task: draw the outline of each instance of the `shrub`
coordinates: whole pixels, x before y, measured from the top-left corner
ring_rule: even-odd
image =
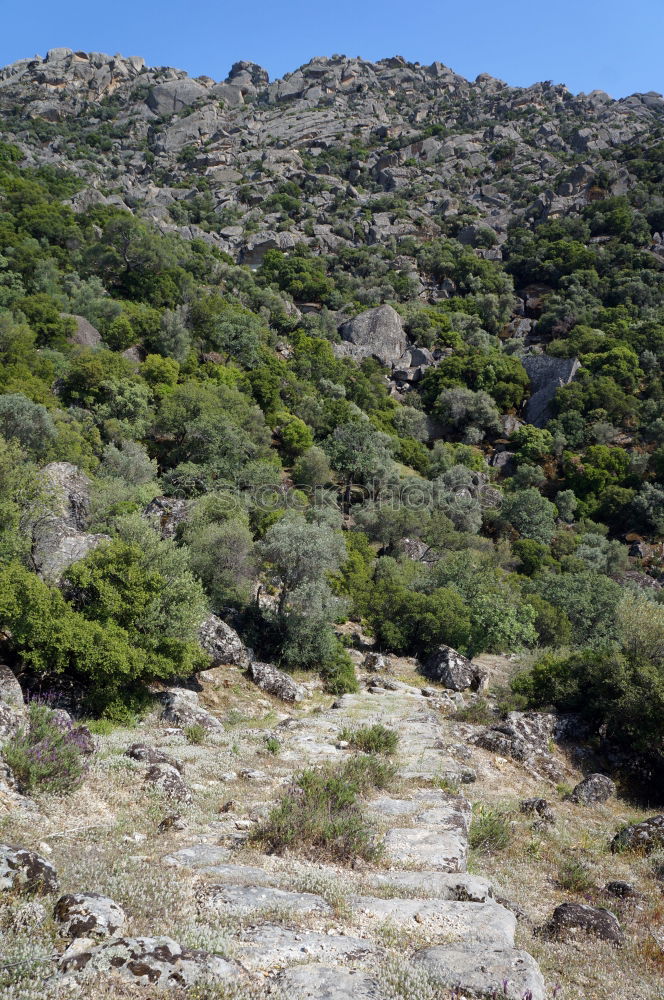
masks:
[[[457,709],[453,717],[457,720],[468,723],[488,726],[496,722],[496,717],[485,698],[479,698],[466,706]]]
[[[204,726],[196,723],[185,728],[184,732],[187,743],[194,745],[199,745],[205,742],[207,735],[207,731]]]
[[[15,775],[23,792],[39,792],[64,793],[72,791],[79,786],[88,770],[87,752],[88,748],[87,735],[83,729],[61,719],[46,705],[34,702],[29,707],[27,725],[5,744],[3,751],[4,759]]]
[[[508,846],[511,838],[511,832],[509,820],[503,812],[489,807],[479,806],[473,818],[469,832],[469,844],[472,849],[485,853],[490,853],[503,850]]]
[[[366,817],[358,800],[359,796],[372,788],[387,788],[394,777],[394,771],[387,765],[370,757],[359,757],[350,761],[339,771],[329,767],[318,770],[306,770],[297,775],[292,786],[253,835],[253,840],[261,844],[268,852],[280,854],[292,848],[320,859],[322,854],[339,863],[348,863],[358,858],[370,861],[376,860],[381,852],[375,827]]]
[[[354,666],[352,661],[346,650],[337,642],[331,655],[321,668],[321,672],[325,685],[325,689],[329,694],[339,695],[349,693],[356,693],[359,689]]]
[[[366,753],[382,754],[391,755],[395,753],[399,739],[398,733],[379,723],[368,726],[363,726],[353,729],[346,727],[339,732],[339,739],[349,743],[351,747]]]
[[[265,748],[267,752],[274,756],[278,755],[281,750],[281,745],[279,741],[276,737],[272,736],[268,736],[265,740]]]
[[[570,891],[577,892],[584,892],[593,887],[593,882],[590,876],[590,871],[587,865],[575,858],[571,858],[562,862],[558,869],[557,881],[560,888]]]

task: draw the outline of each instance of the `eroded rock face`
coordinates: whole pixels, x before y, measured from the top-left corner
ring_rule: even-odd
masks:
[[[13,705],[0,701],[0,746],[4,743],[18,732],[23,724],[25,719],[24,712]]]
[[[116,937],[98,945],[89,938],[78,939],[63,955],[58,968],[62,975],[79,980],[101,973],[111,973],[132,984],[156,987],[186,987],[202,982],[227,982],[242,979],[242,970],[237,964],[205,952],[183,948],[169,936],[155,937]]]
[[[33,537],[32,556],[34,567],[42,578],[53,583],[58,583],[66,569],[73,563],[83,558],[109,537],[103,534],[93,534],[85,532],[90,504],[90,479],[73,464],[65,462],[54,462],[44,467],[41,472],[53,496],[53,512],[41,518],[33,525],[32,532]]]
[[[122,931],[126,922],[126,915],[122,907],[109,897],[94,892],[66,894],[60,897],[54,908],[54,918],[61,924],[60,935],[64,937],[77,938],[105,938],[113,936]]]
[[[23,710],[25,706],[23,692],[19,682],[12,670],[4,664],[0,664],[0,701],[17,709]]]
[[[185,521],[191,506],[189,502],[180,498],[162,496],[154,498],[143,510],[142,515],[157,526],[163,539],[174,538],[179,525]]]
[[[394,364],[402,357],[407,345],[407,340],[399,314],[390,305],[383,305],[362,313],[341,327],[340,332],[344,341],[350,345],[349,354],[358,359],[374,357],[387,366]]]
[[[655,849],[664,847],[664,814],[660,814],[633,825],[627,827],[616,834],[611,843],[612,851],[617,852],[623,850],[639,850],[649,853]]]
[[[253,680],[261,690],[288,703],[295,703],[301,701],[304,696],[304,689],[294,681],[292,677],[270,664],[257,661],[250,663],[249,672]]]
[[[470,737],[469,742],[477,746],[502,756],[510,757],[520,763],[534,775],[544,777],[553,782],[561,781],[565,775],[564,770],[548,749],[557,732],[557,717],[552,714],[532,712],[510,712],[504,721]]]
[[[56,892],[59,887],[59,881],[54,867],[45,859],[33,851],[7,845],[0,844],[0,892],[25,892],[37,894],[45,894]]]
[[[611,797],[615,795],[616,791],[615,783],[608,777],[599,773],[589,775],[576,785],[569,797],[570,801],[587,806],[606,802]]]
[[[621,945],[624,940],[624,933],[617,918],[608,910],[574,902],[568,902],[556,907],[549,921],[542,930],[545,935],[554,936],[582,933]]]
[[[199,628],[199,642],[204,651],[212,658],[212,666],[218,666],[228,664],[244,667],[248,666],[251,659],[251,654],[236,631],[216,615],[210,614]]]
[[[458,692],[466,690],[479,690],[483,685],[485,678],[484,672],[471,661],[451,647],[443,644],[438,647],[423,663],[423,669],[426,676],[430,679],[442,683],[445,687]]]

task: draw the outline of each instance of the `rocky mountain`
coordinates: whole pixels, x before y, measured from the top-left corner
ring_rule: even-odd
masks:
[[[147,67],[142,59],[53,49],[43,58],[24,59],[0,70],[0,111],[3,137],[23,149],[28,163],[65,166],[86,181],[71,203],[77,211],[96,203],[123,205],[168,229],[205,239],[254,266],[265,248],[307,243],[328,252],[346,246],[392,244],[407,236],[422,240],[445,232],[497,259],[510,223],[532,224],[562,216],[586,204],[598,187],[611,195],[623,195],[638,182],[624,156],[630,146],[651,140],[664,123],[664,98],[652,92],[614,101],[603,91],[574,95],[564,86],[546,82],[519,89],[483,73],[472,83],[438,62],[426,67],[396,57],[372,63],[339,55],[316,59],[271,84],[266,71],[253,63],[237,62],[221,83],[206,76],[193,79],[178,69]]]

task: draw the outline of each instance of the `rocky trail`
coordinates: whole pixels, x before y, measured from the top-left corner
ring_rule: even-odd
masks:
[[[28,861],[32,879],[44,877],[44,888],[52,893],[75,886],[55,907],[60,936],[71,939],[46,961],[58,963],[55,975],[42,968],[46,989],[71,988],[75,995],[97,996],[114,983],[145,996],[143,987],[182,988],[219,983],[239,995],[298,998],[390,1000],[401,996],[493,996],[495,991],[514,1000],[545,998],[544,982],[536,961],[515,945],[516,916],[500,902],[490,881],[467,871],[472,796],[455,793],[458,786],[468,791],[477,774],[467,761],[471,750],[454,741],[453,729],[440,713],[462,697],[435,687],[422,688],[387,677],[364,675],[365,689],[331,702],[316,691],[290,712],[275,712],[267,698],[258,703],[271,710],[255,729],[238,708],[216,714],[201,705],[214,705],[216,691],[228,692],[236,667],[206,671],[202,694],[171,690],[169,705],[179,704],[179,726],[146,722],[141,740],[127,748],[126,730],[104,738],[92,794],[81,806],[87,813],[64,840],[52,828],[57,822],[55,803],[48,816],[32,817],[43,838]],[[356,752],[340,736],[341,731],[381,723],[398,733],[396,789],[372,794],[365,805],[383,849],[378,861],[343,867],[294,851],[285,856],[267,855],[251,839],[252,832],[302,769],[328,764],[340,767]],[[118,779],[123,778],[113,796],[114,814],[93,815],[103,788]],[[23,903],[13,920],[44,925],[39,903]],[[195,718],[209,733],[202,745],[187,744],[182,733]],[[142,906],[137,902],[143,877],[157,898]],[[170,934],[157,905],[165,891],[169,899]],[[27,861],[4,857],[10,879]],[[149,800],[124,814],[126,794]],[[164,813],[169,801],[179,812]],[[277,752],[264,753],[269,740]]]
[[[96,748],[84,784],[69,796],[41,796],[33,803],[8,786],[2,788],[0,824],[0,997],[4,1000],[73,997],[211,1000],[439,1000],[473,998],[612,1000],[630,979],[643,922],[658,919],[639,888],[648,882],[630,855],[609,853],[619,820],[637,818],[615,801],[613,783],[601,775],[587,776],[563,802],[557,788],[571,788],[582,772],[577,751],[561,742],[565,719],[515,711],[496,725],[466,721],[482,696],[423,677],[418,661],[352,650],[361,690],[335,699],[305,675],[294,682],[269,665],[221,665],[199,674],[191,687],[163,689],[154,712],[133,727],[96,735]],[[307,768],[343,776],[348,763],[368,757],[350,744],[348,735],[379,724],[399,736],[394,755],[369,754],[396,772],[390,786],[362,794],[363,816],[370,821],[376,855],[342,859],[299,842],[277,854],[255,835]],[[470,825],[495,807],[508,817],[510,844],[500,855],[470,848]],[[561,858],[593,863],[595,877],[614,880],[602,890],[588,882],[583,896],[562,889],[553,875]],[[511,667],[506,658],[486,656],[471,664],[477,676],[497,680]],[[657,996],[659,978],[646,970],[635,985],[634,1000]],[[282,680],[280,699],[257,689],[256,679],[272,688]],[[446,679],[469,664],[448,657]],[[22,711],[18,696],[7,713]]]

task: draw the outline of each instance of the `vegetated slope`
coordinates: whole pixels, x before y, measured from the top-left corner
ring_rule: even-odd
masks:
[[[54,50],[43,60],[26,60],[0,71],[0,408],[2,505],[0,624],[8,635],[7,656],[41,687],[73,683],[95,710],[121,716],[140,703],[146,680],[190,673],[206,662],[196,640],[207,609],[229,616],[263,656],[292,668],[319,668],[334,692],[354,687],[352,666],[331,625],[348,617],[365,620],[384,649],[424,656],[442,642],[470,653],[545,646],[553,649],[516,685],[521,699],[582,711],[593,727],[626,750],[660,757],[664,695],[659,533],[664,530],[663,309],[662,98],[649,93],[614,102],[603,93],[575,96],[559,85],[511,88],[487,75],[470,84],[440,64],[425,68],[396,58],[374,64],[338,57],[316,60],[275,84],[254,64],[237,63],[224,83],[144,66],[142,60]],[[53,501],[37,468],[47,464],[68,498],[67,545],[48,531]],[[93,477],[71,493],[71,468]]]

